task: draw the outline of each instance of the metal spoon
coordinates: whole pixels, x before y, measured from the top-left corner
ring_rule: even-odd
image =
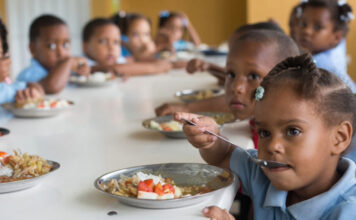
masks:
[[[206,130],[205,133],[215,136],[220,139],[228,143],[245,151],[252,161],[259,166],[265,167],[268,168],[274,168],[285,167],[289,167],[289,165],[284,163],[281,163],[273,161],[268,161],[260,159],[258,159],[254,157],[246,150],[234,144],[227,139],[213,132]],[[186,122],[188,124],[194,126],[198,126],[195,123],[186,119],[182,119],[182,121]]]

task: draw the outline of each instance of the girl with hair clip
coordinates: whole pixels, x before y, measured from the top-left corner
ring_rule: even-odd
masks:
[[[150,61],[154,60],[156,49],[155,45],[151,37],[151,22],[149,18],[140,14],[136,13],[127,13],[123,11],[120,11],[111,18],[114,22],[119,28],[122,34],[122,54],[125,58],[132,59],[136,61]]]
[[[17,101],[15,102],[20,103],[29,101],[34,100],[42,99],[44,95],[44,90],[39,84],[35,83],[15,82],[13,84],[9,76],[10,75],[11,61],[8,52],[9,47],[7,41],[7,30],[0,17],[0,104]]]
[[[176,120],[187,119],[195,122],[196,126],[185,124],[183,129],[189,142],[200,151],[201,156],[207,163],[230,169],[238,176],[244,193],[252,199],[253,205],[254,219],[315,219],[338,220],[356,219],[356,166],[354,162],[343,157],[350,145],[351,140],[355,132],[356,122],[356,100],[351,90],[335,75],[323,69],[317,68],[310,53],[299,56],[288,58],[275,66],[264,79],[251,98],[256,100],[254,113],[256,130],[259,138],[258,145],[258,150],[252,149],[246,151],[238,147],[217,139],[205,131],[218,132],[218,127],[208,118],[186,113],[177,113]],[[217,207],[207,207],[202,211],[205,216],[216,220],[233,218],[228,212]],[[250,157],[282,163],[278,168],[259,166]]]
[[[319,68],[323,68],[335,74],[348,85],[353,92],[356,93],[356,85],[347,73],[346,46],[345,38],[346,38],[348,31],[348,26],[350,22],[354,17],[350,6],[345,0],[303,0],[299,6],[294,9],[294,20],[298,21],[299,26],[296,28],[291,27],[294,31],[292,36],[301,48],[306,51],[311,53],[316,64]]]
[[[188,16],[183,13],[179,13],[165,10],[160,12],[159,19],[159,25],[158,34],[156,38],[156,43],[159,50],[169,49],[175,51],[192,49],[195,47],[200,45],[201,43],[200,37],[192,24],[189,19]],[[183,37],[186,30],[190,38],[191,42],[183,40]],[[166,41],[158,39],[161,39],[166,37]],[[170,46],[167,46],[167,42],[169,42]]]

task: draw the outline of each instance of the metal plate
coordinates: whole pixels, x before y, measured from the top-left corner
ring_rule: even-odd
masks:
[[[169,115],[165,116],[161,116],[153,118],[148,119],[143,121],[142,125],[146,128],[154,131],[158,131],[164,135],[169,138],[186,138],[184,132],[182,131],[162,131],[150,127],[150,121],[154,121],[160,124],[161,123],[169,122],[169,121],[173,120],[173,115]],[[222,126],[223,124],[228,123],[235,121],[233,114],[229,113],[213,112],[202,112],[198,113],[193,113],[195,114],[207,116],[212,117],[216,120],[219,125]]]
[[[0,128],[0,137],[6,135],[10,133],[10,131],[8,129],[4,128]]]
[[[222,193],[232,187],[235,179],[234,175],[231,172],[221,168],[206,164],[190,163],[168,163],[166,164],[160,164],[146,165],[128,168],[115,171],[105,174],[95,180],[94,185],[98,190],[108,195],[117,199],[121,202],[131,206],[154,209],[162,209],[175,208],[193,205],[212,198],[218,194]],[[207,186],[213,190],[213,191],[206,193],[188,197],[176,199],[160,200],[142,199],[125,197],[116,195],[106,192],[100,188],[100,183],[104,182],[105,183],[114,178],[116,179],[120,179],[120,175],[131,177],[139,171],[156,175],[160,175],[164,178],[171,178],[177,186]]]
[[[69,110],[74,104],[72,101],[68,101],[70,105],[68,107],[49,109],[42,109],[34,108],[28,109],[20,108],[16,108],[14,104],[12,103],[7,103],[2,105],[4,108],[13,114],[17,117],[26,118],[37,118],[52,117],[57,115],[61,113]]]
[[[176,97],[182,101],[187,103],[206,99],[211,98],[224,94],[224,89],[217,88],[215,89],[211,89],[193,90],[185,90],[179,91],[175,93],[175,97]],[[206,94],[211,94],[211,96],[205,97],[207,96],[202,95],[205,93]]]
[[[71,78],[70,76],[69,82],[73,84],[77,85],[81,87],[104,87],[113,85],[116,80],[116,78],[115,78],[101,82],[97,81],[91,81],[89,80],[85,81],[81,81],[73,80],[72,76]]]
[[[46,174],[28,179],[20,180],[11,182],[1,183],[0,184],[0,193],[6,193],[11,192],[18,191],[30,188],[38,184],[45,178],[50,174],[57,170],[60,166],[60,165],[58,162],[47,160],[48,163],[53,165],[53,166],[50,172]]]

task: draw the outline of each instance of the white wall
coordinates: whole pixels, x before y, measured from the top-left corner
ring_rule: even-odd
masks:
[[[12,60],[12,77],[15,78],[20,71],[29,65],[31,57],[28,47],[29,41],[28,35],[29,31],[29,27],[34,18],[42,14],[46,13],[46,14],[50,13],[60,17],[67,23],[70,29],[71,37],[72,55],[81,55],[81,31],[83,26],[90,18],[90,0],[6,0],[8,28],[9,32],[10,56]]]

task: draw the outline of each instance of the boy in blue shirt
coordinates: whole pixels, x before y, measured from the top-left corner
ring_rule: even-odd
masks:
[[[51,94],[60,92],[67,84],[71,71],[83,75],[90,75],[90,69],[85,58],[79,57],[72,57],[70,49],[70,37],[69,30],[65,22],[59,18],[52,15],[42,15],[33,21],[30,27],[30,43],[29,47],[33,58],[30,65],[19,74],[17,78],[19,81],[30,82],[39,82],[43,87],[46,93]]]

